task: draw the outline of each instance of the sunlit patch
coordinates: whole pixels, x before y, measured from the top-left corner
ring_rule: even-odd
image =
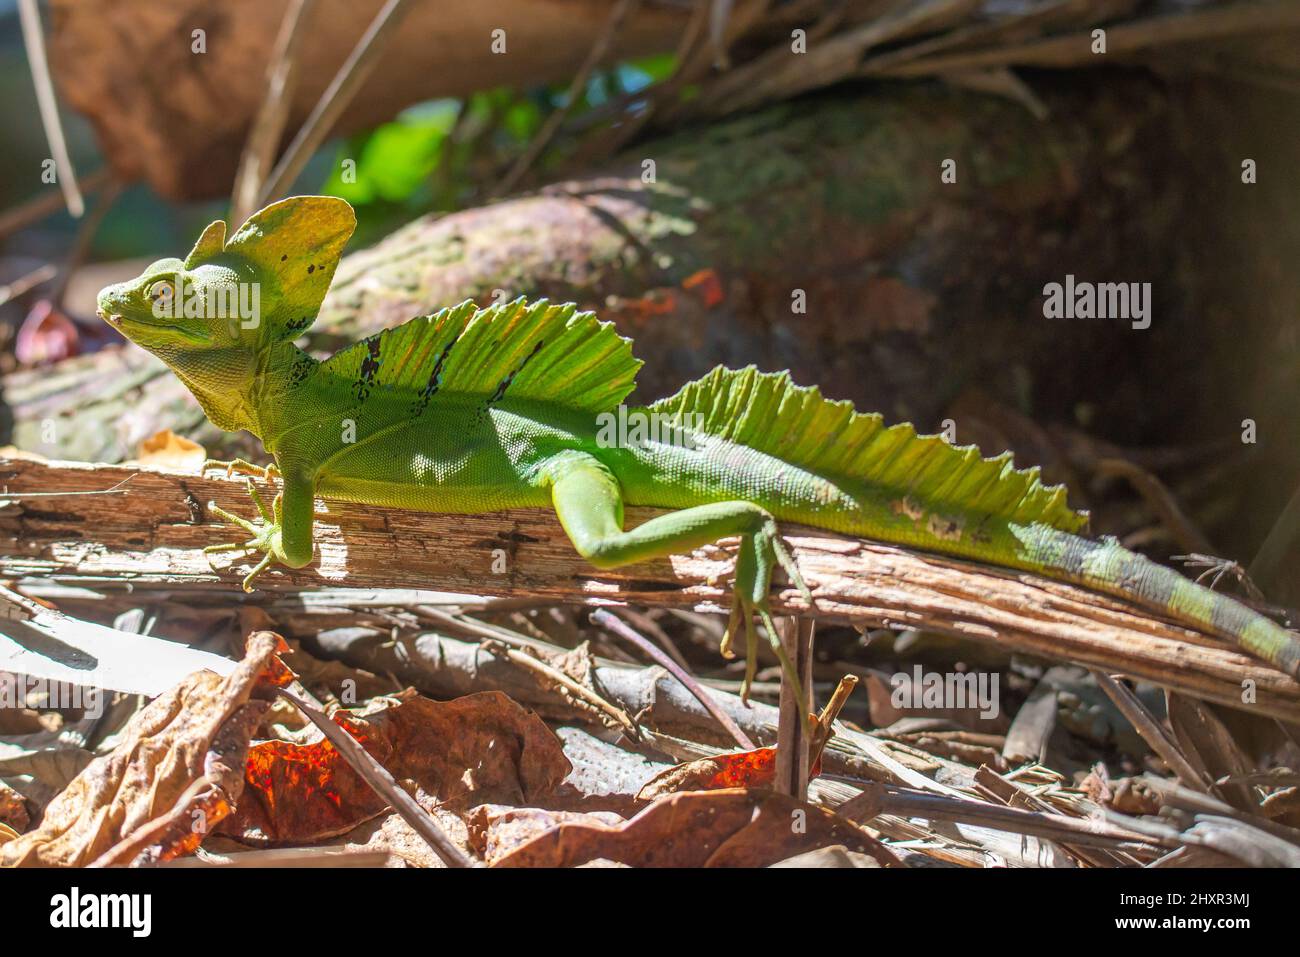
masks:
[[[418,480],[422,480],[435,474],[437,464],[435,460],[429,456],[423,453],[417,453],[412,457],[410,467],[412,475]]]

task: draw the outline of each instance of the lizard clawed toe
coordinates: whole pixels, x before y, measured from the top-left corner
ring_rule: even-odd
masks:
[[[282,477],[281,473],[276,463],[272,462],[265,466],[260,466],[240,458],[227,461],[214,459],[206,459],[200,469],[200,474],[205,474],[209,471],[223,471],[228,478],[237,475],[253,476],[266,481]]]

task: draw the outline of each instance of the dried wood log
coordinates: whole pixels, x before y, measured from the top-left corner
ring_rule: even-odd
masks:
[[[865,627],[919,628],[975,639],[1144,679],[1192,696],[1288,720],[1300,720],[1300,683],[1219,641],[1161,620],[1114,599],[1027,574],[1006,572],[791,525],[786,535],[816,600],[817,617]],[[270,592],[328,586],[429,588],[533,597],[558,602],[659,605],[722,610],[728,606],[732,553],[727,546],[708,546],[693,553],[611,571],[596,571],[577,556],[551,512],[526,508],[483,515],[449,516],[317,501],[318,561],[302,571],[271,570],[258,583]],[[240,513],[252,512],[241,481],[154,470],[10,458],[0,460],[5,506],[0,509],[0,578],[35,576],[78,585],[96,582],[186,583],[236,591],[246,565],[219,572],[210,567],[201,547],[233,540],[232,530],[208,518],[206,501]],[[793,588],[778,588],[773,611],[789,615],[808,612]],[[628,523],[640,523],[655,511],[631,508]],[[1254,689],[1255,700],[1243,705],[1243,687]]]

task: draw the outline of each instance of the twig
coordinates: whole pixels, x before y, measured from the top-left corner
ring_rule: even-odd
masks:
[[[652,89],[643,92],[647,94],[644,108],[635,115],[627,117],[612,133],[606,147],[606,153],[614,154],[637,135],[649,122],[652,116],[689,81],[695,77],[700,67],[691,54],[699,44],[704,33],[710,7],[706,0],[699,0],[695,4],[691,15],[687,22],[675,52],[676,66],[669,77]]]
[[[47,59],[37,0],[19,0],[20,22],[42,122],[55,165],[59,185],[68,211],[76,219],[83,215],[85,207],[67,148]]]
[[[834,733],[833,725],[859,681],[857,675],[847,674],[840,679],[833,692],[831,697],[818,716],[809,750],[809,759],[810,767],[816,764]]]
[[[1247,576],[1253,581],[1266,584],[1295,540],[1297,534],[1300,530],[1300,488],[1297,488],[1271,528],[1263,543],[1246,569]]]
[[[495,639],[484,639],[481,643],[484,650],[499,658],[503,658],[532,672],[546,683],[561,686],[571,695],[608,717],[634,740],[640,740],[641,732],[636,722],[628,713],[602,698],[566,674],[541,659]]]
[[[378,62],[384,43],[398,27],[410,0],[387,0],[338,71],[261,189],[258,203],[265,203],[287,191],[312,155],[330,133],[334,125]]]
[[[1300,25],[1300,9],[1288,4],[1248,2],[1152,17],[1107,28],[1107,57],[1101,59],[1091,52],[1091,31],[1054,36],[1030,42],[922,58],[882,69],[869,62],[860,71],[861,75],[902,77],[921,76],[1014,64],[1030,66],[1059,67],[1098,62],[1119,54],[1134,53],[1154,46],[1256,33],[1265,34]]]
[[[251,129],[240,160],[232,193],[231,222],[240,225],[254,210],[271,167],[288,118],[297,77],[299,44],[304,32],[300,29],[316,0],[292,0],[284,14],[271,55],[271,63],[267,77],[267,90]]]
[[[710,43],[713,50],[715,67],[719,69],[725,69],[729,67],[729,55],[726,42],[726,33],[733,6],[733,0],[712,0],[710,15]]]
[[[592,622],[632,643],[677,679],[723,727],[732,738],[745,750],[754,750],[755,744],[725,712],[718,707],[711,697],[692,676],[687,673],[665,653],[611,613],[603,609],[597,609],[590,616]]]
[[[1141,495],[1182,548],[1189,552],[1212,555],[1216,550],[1205,536],[1186,515],[1168,488],[1154,475],[1133,463],[1122,459],[1109,458],[1098,461],[1095,466],[1095,471],[1098,475],[1124,478]]]
[[[626,607],[621,613],[620,617],[639,630],[646,633],[657,642],[662,650],[666,653],[685,671],[689,674],[693,674],[693,669],[677,647],[671,636],[650,616]]]
[[[74,271],[83,261],[102,222],[121,194],[124,186],[116,179],[110,181],[98,197],[89,215],[84,218],[79,225],[72,244],[65,257],[58,280],[50,296],[55,305],[62,309],[67,288]]]
[[[391,774],[360,745],[344,728],[333,721],[324,713],[284,689],[276,689],[278,695],[298,708],[324,735],[348,763],[426,842],[448,867],[472,867],[472,863],[439,829],[431,817],[415,800],[411,795],[399,786]]]
[[[68,497],[73,496],[103,495],[117,493],[135,477],[129,475],[108,489],[98,490],[87,490],[68,492],[29,492],[18,494],[12,494],[7,491],[0,492],[0,500],[11,501],[19,501],[34,498]]]
[[[345,848],[327,847],[277,848],[238,852],[222,855],[206,852],[199,856],[178,858],[155,865],[160,868],[200,869],[205,868],[297,868],[384,867],[394,855],[387,851],[352,851]]]
[[[49,192],[44,192],[11,208],[0,214],[0,239],[4,239],[13,233],[30,226],[53,214],[64,205],[62,195]],[[83,178],[80,184],[83,195],[89,195],[114,180],[109,168],[101,168]]]
[[[47,263],[5,285],[0,287],[0,306],[20,296],[55,277],[58,273],[58,269],[53,264]]]
[[[1168,807],[1195,814],[1210,814],[1231,819],[1280,839],[1300,848],[1300,830],[1233,807],[1215,796],[1184,787],[1175,782],[1150,774],[1143,774],[1138,780],[1142,786],[1158,796],[1162,803]]]
[[[868,790],[837,808],[837,812],[852,819],[883,813],[957,822],[1075,844],[1123,850],[1149,851],[1151,844],[1169,848],[1182,846],[1183,842],[1168,833],[1159,835],[1135,832],[1096,820],[1076,818],[1048,812],[1030,811],[987,803],[982,801],[920,792],[888,785],[873,784]]]
[[[509,193],[515,186],[550,142],[567,116],[581,98],[593,70],[605,58],[614,39],[628,14],[639,5],[640,0],[618,0],[611,12],[603,30],[598,37],[571,83],[564,103],[550,113],[518,159],[489,195],[491,199]]]
[[[1212,785],[1200,775],[1133,692],[1110,675],[1093,668],[1093,677],[1143,739],[1185,784],[1200,791],[1210,792]]]
[[[812,703],[809,699],[812,691],[812,644],[814,620],[790,617],[779,619],[778,631],[800,683],[803,696],[802,701],[783,673],[779,701],[777,756],[774,788],[801,801],[806,800],[812,741],[806,731]]]

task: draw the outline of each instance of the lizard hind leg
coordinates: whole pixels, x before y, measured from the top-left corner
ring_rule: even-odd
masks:
[[[709,503],[658,516],[628,531],[623,531],[623,501],[619,482],[595,457],[570,452],[552,462],[547,473],[556,514],[579,555],[598,568],[613,568],[685,551],[737,534],[742,538],[736,561],[732,610],[721,650],[728,658],[738,625],[745,628],[747,664],[741,697],[747,700],[754,673],[757,640],[754,617],[761,617],[785,677],[802,701],[800,682],[770,619],[769,596],[772,573],[777,564],[784,568],[811,606],[811,595],[781,542],[775,518],[759,505],[744,501]]]

